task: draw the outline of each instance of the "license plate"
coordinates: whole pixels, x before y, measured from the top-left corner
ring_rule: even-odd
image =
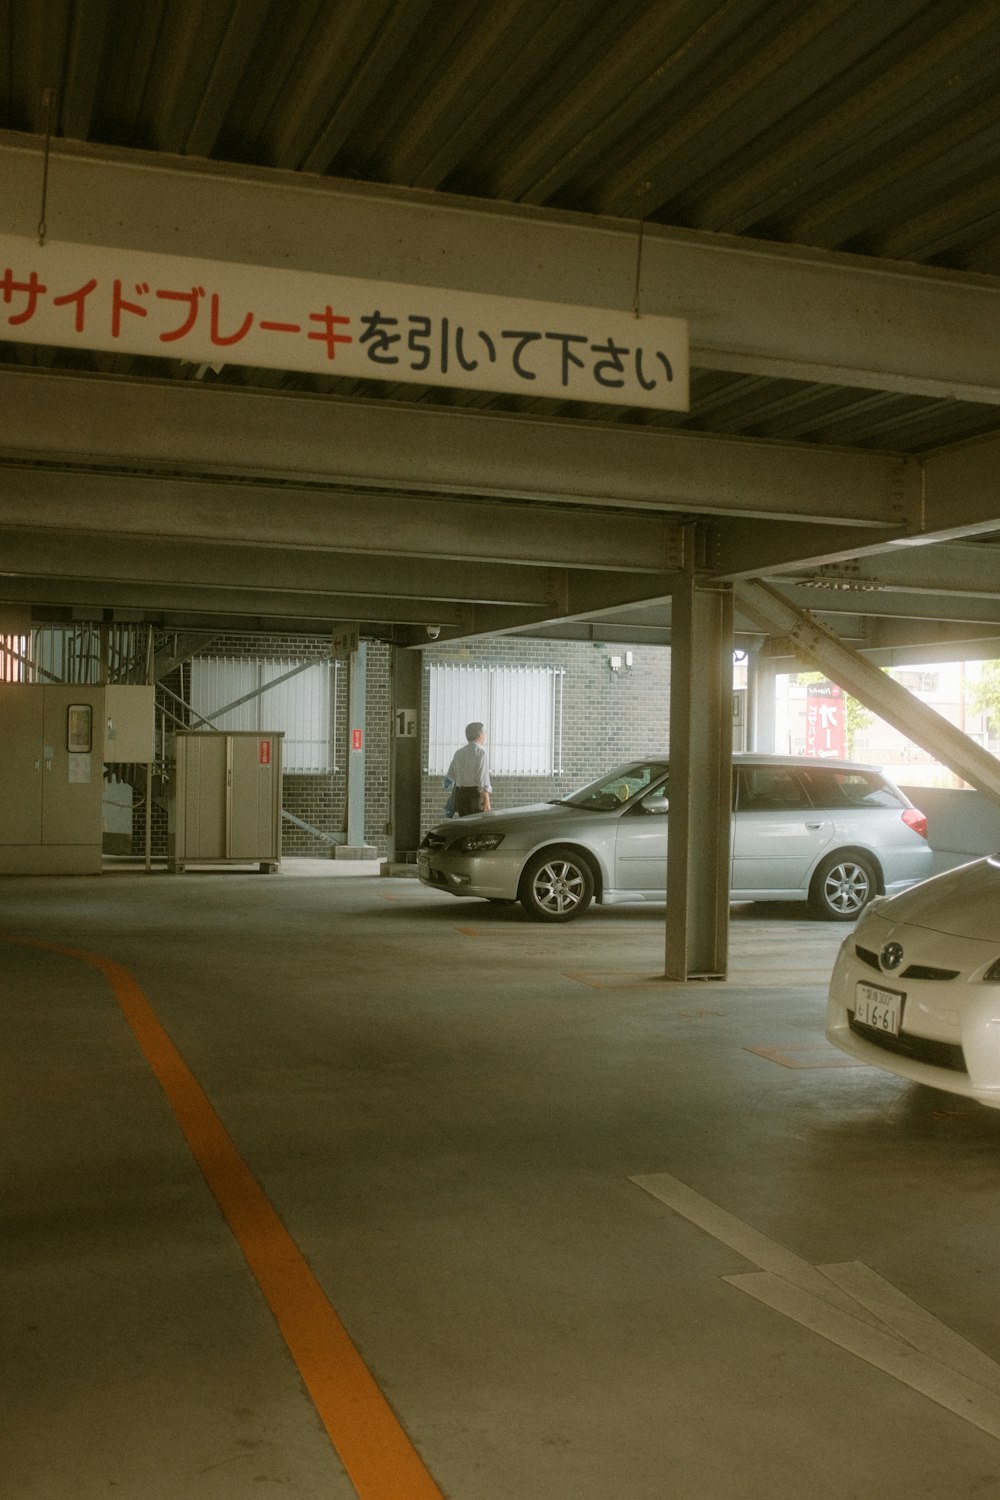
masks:
[[[895,1035],[900,1033],[904,995],[900,993],[886,990],[864,983],[858,983],[856,987],[854,1020],[859,1023],[880,1031]]]
[[[424,855],[418,855],[417,866],[418,864],[418,873],[421,878],[425,878],[429,876],[430,868],[429,857]]]

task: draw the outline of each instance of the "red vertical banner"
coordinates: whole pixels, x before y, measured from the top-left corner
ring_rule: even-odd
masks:
[[[845,706],[842,691],[838,684],[825,680],[807,684],[806,715],[806,754],[813,757],[840,758],[844,756],[846,744],[845,722]]]
[[[262,767],[271,765],[271,741],[267,739],[263,739],[259,741],[259,763]]]
[[[354,728],[352,731],[352,750],[357,751],[362,750],[362,728]]]

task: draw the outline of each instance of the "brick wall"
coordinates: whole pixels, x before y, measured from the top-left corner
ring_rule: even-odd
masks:
[[[558,797],[633,756],[664,752],[668,746],[670,650],[660,647],[632,647],[632,668],[625,667],[625,648],[619,645],[500,639],[474,646],[436,647],[424,651],[422,723],[423,731],[422,832],[442,817],[445,795],[439,775],[427,775],[427,727],[429,720],[429,665],[438,662],[456,662],[476,665],[551,667],[564,669],[562,760],[562,774],[545,777],[493,776],[493,807],[499,809]],[[608,663],[613,656],[621,659],[621,668],[614,672]],[[491,729],[487,724],[487,749]]]
[[[494,776],[494,806],[500,809],[560,796],[632,756],[661,752],[667,748],[669,713],[669,650],[657,647],[632,647],[632,668],[624,666],[625,648],[619,645],[499,639],[470,646],[427,648],[423,653],[421,832],[441,818],[445,798],[439,777],[426,774],[430,662],[447,661],[483,665],[551,667],[564,670],[562,773],[543,777]],[[391,753],[390,646],[378,641],[368,642],[366,722],[363,729],[366,760],[365,841],[382,857],[388,849],[386,826],[390,818],[390,757]],[[346,833],[347,763],[353,727],[349,721],[347,662],[335,673],[331,701],[331,731],[335,723],[334,769],[322,775],[284,775],[283,807],[315,829],[342,841]],[[319,660],[328,658],[326,642],[315,637],[217,637],[201,656]],[[283,819],[283,855],[331,858],[333,844]],[[154,858],[166,856],[166,812],[162,795],[155,797],[152,816]],[[145,811],[139,790],[133,824],[133,852],[143,852]],[[185,667],[164,684],[187,702],[190,675]],[[621,657],[621,669],[612,672],[609,658]]]
[[[282,807],[320,833],[342,842],[346,833],[347,764],[352,726],[349,722],[349,672],[346,660],[335,669],[331,681],[331,772],[312,775],[284,774]],[[381,855],[387,851],[385,825],[388,817],[389,767],[389,647],[380,641],[367,643],[367,715],[363,740],[366,755],[365,840]],[[325,640],[316,637],[262,636],[218,636],[198,657],[287,660],[328,660],[330,651]],[[334,843],[282,819],[282,851],[285,856],[332,857]],[[162,794],[154,800],[152,824],[154,858],[166,855],[167,817]],[[145,816],[141,793],[137,793],[133,829],[133,851],[140,854],[144,848]],[[164,681],[171,691],[188,702],[189,671],[186,667]],[[180,713],[179,705],[171,699],[173,711]]]

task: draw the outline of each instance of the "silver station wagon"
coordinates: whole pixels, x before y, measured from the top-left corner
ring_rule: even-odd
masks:
[[[427,833],[418,852],[418,875],[425,885],[457,895],[503,902],[519,901],[531,918],[558,923],[579,917],[593,901],[604,904],[665,900],[670,766],[665,757],[632,761],[559,800],[441,822]],[[731,885],[732,900],[809,902],[816,915],[833,920],[853,920],[877,894],[892,895],[931,875],[933,855],[926,838],[927,820],[877,768],[855,762],[745,754],[734,756]]]

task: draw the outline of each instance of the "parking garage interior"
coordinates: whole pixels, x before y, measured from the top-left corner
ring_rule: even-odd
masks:
[[[0,1023],[4,1027],[2,1490],[14,1499],[283,1495],[453,1500],[988,1496],[1000,1486],[1000,1338],[994,1297],[997,1112],[876,1074],[824,1039],[825,986],[843,931],[796,908],[730,907],[726,874],[734,650],[749,659],[748,748],[769,749],[776,673],[814,668],[912,736],[963,782],[985,839],[1000,798],[998,760],[891,680],[887,666],[1000,657],[995,113],[998,23],[993,5],[816,3],[386,4],[57,0],[0,8],[0,738]],[[667,907],[597,908],[566,928],[423,889],[404,864],[429,820],[427,660],[480,661],[553,643],[610,653],[662,651],[672,777]],[[330,667],[336,727],[329,805],[282,804],[279,742],[252,734],[253,784],[277,788],[239,828],[252,859],[198,857],[192,824],[153,825],[203,751],[192,678],[228,655]],[[112,780],[145,812],[123,859],[90,833],[31,840],[13,829],[33,785],[55,813],[79,796],[93,813]],[[12,770],[28,701],[53,703],[23,775]],[[42,664],[37,643],[58,637],[97,645]],[[981,853],[968,818],[944,862]]]

